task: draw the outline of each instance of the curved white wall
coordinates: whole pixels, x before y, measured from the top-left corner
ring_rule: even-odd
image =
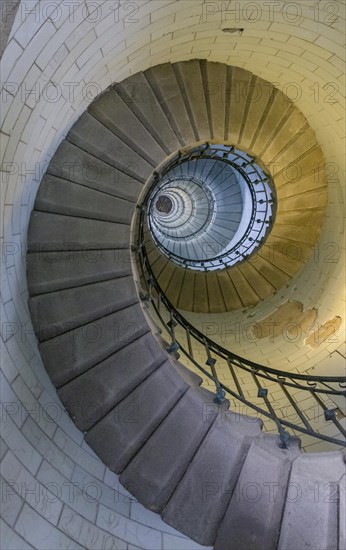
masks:
[[[26,230],[38,185],[47,163],[68,130],[94,97],[112,83],[153,65],[198,57],[240,66],[275,84],[295,100],[316,133],[330,167],[330,194],[328,212],[320,244],[320,254],[310,261],[285,294],[319,309],[321,322],[337,315],[345,316],[342,296],[341,261],[343,186],[343,123],[342,92],[344,84],[342,35],[345,21],[343,1],[317,2],[233,2],[227,11],[228,2],[191,0],[114,1],[60,0],[22,0],[2,61],[2,122],[1,145],[4,160],[1,185],[2,223],[1,247],[3,260],[1,276],[2,384],[3,455],[2,476],[17,484],[5,491],[7,502],[3,503],[3,516],[6,523],[1,531],[3,548],[75,548],[79,546],[94,548],[193,548],[198,546],[179,536],[136,503],[127,503],[121,488],[115,493],[110,487],[117,482],[85,445],[81,434],[63,412],[41,362],[28,314],[25,269]],[[342,350],[340,341],[331,346],[322,346],[316,350],[314,360],[323,360],[334,349]],[[243,35],[222,33],[224,27],[245,28]],[[336,262],[328,262],[328,243],[333,243]],[[281,293],[265,306],[268,311],[280,301]],[[71,498],[71,482],[78,482],[77,493]]]

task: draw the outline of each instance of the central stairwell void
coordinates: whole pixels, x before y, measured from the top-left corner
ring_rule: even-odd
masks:
[[[336,400],[345,395],[343,377],[311,376],[277,370],[244,360],[216,344],[188,323],[181,310],[204,313],[233,311],[254,305],[275,293],[301,269],[318,237],[323,221],[326,193],[322,152],[304,116],[280,91],[244,69],[194,60],[157,66],[113,86],[92,103],[59,146],[40,184],[28,233],[27,272],[31,315],[44,365],[72,419],[85,434],[85,440],[110,469],[119,474],[121,483],[147,508],[160,514],[164,521],[201,544],[220,550],[335,550],[344,550],[346,537],[342,509],[345,487],[345,463],[340,447],[344,444],[345,426],[337,415]],[[330,444],[330,452],[307,454],[301,447],[305,436],[318,438]],[[313,398],[320,412],[317,426],[304,409],[306,395]],[[244,404],[253,414],[234,413],[234,402]],[[223,100],[208,93],[210,81],[221,93]],[[215,385],[215,392],[201,385],[206,376]],[[230,373],[231,383],[227,386],[219,372]],[[282,411],[293,410],[295,421]],[[334,433],[324,431],[325,426],[333,425]],[[299,246],[299,257],[292,252]]]
[[[151,234],[157,247],[171,260],[183,267],[196,270],[207,271],[228,267],[250,256],[264,241],[274,220],[275,206],[274,186],[269,175],[258,166],[256,159],[232,146],[207,144],[179,153],[161,172],[161,180],[157,181],[158,173],[154,175],[153,188],[148,199],[148,221]],[[163,211],[157,207],[160,199],[169,200],[169,211]]]

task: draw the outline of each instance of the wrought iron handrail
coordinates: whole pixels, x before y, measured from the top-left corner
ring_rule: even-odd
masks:
[[[188,151],[180,150],[175,157],[158,172],[154,172],[153,182],[148,191],[142,204],[150,211],[153,200],[157,195],[157,190],[161,187],[160,180],[176,166],[195,160],[210,159],[221,161],[239,172],[246,183],[252,198],[253,205],[264,204],[264,220],[258,219],[259,212],[253,207],[248,225],[242,236],[235,245],[211,258],[200,259],[194,258],[185,258],[176,253],[169,250],[159,241],[151,227],[151,219],[148,215],[148,226],[155,243],[167,257],[183,267],[188,267],[199,270],[218,269],[230,266],[237,262],[250,256],[265,240],[268,234],[275,215],[275,190],[272,184],[270,174],[260,167],[256,158],[237,149],[233,146],[224,146],[211,144],[207,141],[203,146],[199,146]],[[262,194],[266,198],[258,198]],[[267,219],[271,211],[271,219]],[[252,182],[251,175],[255,176]]]
[[[290,435],[284,427],[345,447],[346,431],[337,417],[339,410],[335,402],[332,406],[323,399],[346,395],[346,377],[338,376],[317,376],[283,371],[262,365],[237,355],[210,339],[190,323],[173,305],[166,296],[155,277],[147,253],[144,236],[146,209],[139,206],[139,214],[137,222],[137,243],[133,248],[139,268],[141,285],[145,287],[140,290],[140,298],[152,307],[152,314],[168,334],[171,341],[167,348],[169,354],[180,350],[195,367],[215,384],[216,390],[215,400],[218,404],[224,401],[227,394],[275,423],[280,435],[280,445],[284,448],[289,447]],[[322,417],[326,423],[331,422],[338,434],[329,435],[314,428],[312,420],[300,406],[293,389],[297,392],[303,391],[304,395],[313,397],[319,412],[318,417]],[[275,399],[271,399],[270,389],[263,386],[263,381],[276,385],[275,387],[282,392],[287,404],[299,418],[300,423],[290,421],[276,410]],[[257,392],[257,399],[262,399],[265,406],[255,404],[246,397],[239,374],[246,373],[252,379]],[[227,386],[219,379],[217,361],[222,361],[227,365],[234,387]],[[206,358],[205,366],[195,359],[192,343],[192,339],[205,350]],[[284,406],[280,403],[280,409]]]

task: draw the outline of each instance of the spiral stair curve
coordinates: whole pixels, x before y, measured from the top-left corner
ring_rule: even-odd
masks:
[[[62,401],[89,445],[110,469],[119,474],[121,483],[146,507],[160,514],[165,522],[201,544],[220,550],[281,549],[342,549],[345,538],[340,499],[311,499],[311,485],[335,487],[337,496],[343,489],[344,462],[342,452],[302,454],[299,438],[293,438],[289,449],[280,449],[277,435],[263,433],[261,420],[230,412],[225,404],[214,403],[214,394],[200,386],[203,380],[167,354],[151,330],[139,300],[133,275],[130,245],[133,239],[131,221],[148,179],[167,157],[192,144],[210,142],[232,144],[259,157],[268,167],[275,166],[274,177],[278,202],[276,221],[266,242],[256,251],[257,260],[213,273],[193,273],[176,265],[156,249],[148,231],[146,237],[151,247],[152,267],[169,299],[181,308],[193,311],[227,311],[256,304],[288,281],[307,258],[321,228],[326,197],[325,178],[315,179],[312,166],[323,161],[322,153],[302,114],[278,91],[243,69],[197,60],[157,66],[112,87],[92,103],[59,146],[40,185],[28,233],[27,270],[31,315],[44,365]],[[292,263],[281,250],[288,243],[302,242],[302,258]],[[256,484],[276,491],[246,498],[243,491]],[[299,167],[299,181],[286,183],[286,167],[293,164]],[[229,101],[207,93],[209,81],[217,82]],[[238,82],[247,91],[234,103],[232,89]],[[276,263],[270,262],[270,243],[277,245]],[[301,498],[289,494],[292,484],[301,490]],[[256,89],[264,91],[258,101],[252,101]]]

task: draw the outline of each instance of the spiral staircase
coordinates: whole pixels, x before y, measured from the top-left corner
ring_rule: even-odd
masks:
[[[147,192],[146,182],[179,151],[183,156],[191,145],[210,143],[231,145],[259,159],[274,181],[277,200],[276,217],[264,242],[260,242],[250,258],[243,257],[235,265],[208,272],[184,269],[157,247],[147,227],[144,236],[151,268],[164,294],[176,309],[205,313],[231,311],[252,306],[272,295],[296,274],[308,258],[322,226],[327,194],[325,178],[316,178],[313,168],[323,163],[323,155],[304,116],[281,92],[243,69],[195,60],[151,68],[111,87],[91,104],[58,148],[39,187],[28,233],[27,272],[31,315],[44,365],[63,403],[90,446],[109,468],[120,475],[120,482],[146,507],[160,514],[164,521],[199,543],[220,550],[252,550],[345,549],[346,536],[343,515],[345,468],[342,451],[308,454],[301,453],[299,438],[292,437],[289,445],[283,445],[277,434],[264,433],[260,419],[234,413],[227,402],[201,386],[203,379],[166,352],[166,344],[151,330],[152,325],[138,296],[142,281],[130,244],[136,244],[137,226],[132,221],[136,208]],[[225,92],[223,103],[207,91],[210,80]],[[299,258],[288,256],[288,246],[299,247]],[[269,493],[253,494],[258,484]],[[179,183],[178,194],[192,188]],[[165,223],[161,212],[156,212],[156,222]],[[235,84],[243,91],[235,101]],[[192,176],[188,169],[173,176]],[[201,208],[201,220],[205,222],[206,209]],[[318,499],[312,491],[312,487],[320,488]],[[277,251],[274,262],[270,253],[273,248]]]

